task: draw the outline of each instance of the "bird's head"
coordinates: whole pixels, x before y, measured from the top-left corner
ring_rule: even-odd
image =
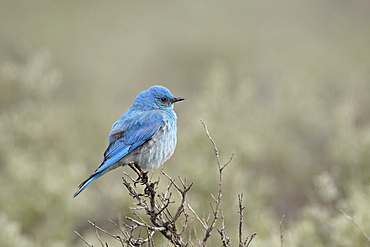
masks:
[[[173,107],[174,103],[180,101],[184,100],[184,98],[180,98],[174,97],[170,91],[166,88],[162,86],[152,86],[147,90],[140,93],[135,100],[134,105],[134,106],[139,107],[149,108],[156,109],[173,109]]]

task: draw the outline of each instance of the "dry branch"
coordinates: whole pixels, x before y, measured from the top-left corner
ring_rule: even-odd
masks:
[[[127,223],[120,219],[119,225],[111,221],[111,223],[119,230],[119,234],[114,234],[110,233],[96,225],[95,222],[88,222],[95,227],[95,232],[100,244],[104,247],[104,244],[99,235],[98,231],[102,232],[119,241],[123,247],[143,246],[145,244],[148,246],[154,246],[153,235],[157,232],[161,234],[171,243],[175,246],[183,247],[188,246],[194,246],[190,238],[188,243],[181,237],[187,228],[188,224],[189,215],[186,211],[188,210],[193,213],[204,229],[203,238],[195,240],[199,246],[205,247],[216,225],[218,219],[221,217],[221,229],[217,230],[221,237],[222,247],[231,247],[231,240],[226,234],[224,216],[220,206],[222,197],[223,171],[231,162],[235,154],[233,153],[228,161],[224,164],[221,163],[221,158],[215,142],[210,135],[206,125],[201,121],[207,136],[212,143],[216,158],[219,174],[218,188],[216,196],[211,195],[213,199],[210,206],[212,212],[207,219],[202,220],[195,211],[189,204],[187,200],[187,194],[192,187],[193,183],[187,184],[186,181],[179,177],[180,184],[178,183],[162,170],[160,175],[168,180],[168,184],[164,192],[158,193],[159,178],[153,181],[148,177],[148,173],[144,171],[133,163],[128,165],[136,174],[139,178],[135,179],[125,172],[122,178],[124,185],[135,202],[133,204],[136,206],[130,208],[133,212],[133,217],[126,216]],[[253,233],[249,239],[247,237],[243,242],[243,212],[244,208],[242,205],[243,195],[239,195],[239,247],[247,247],[257,233]],[[171,199],[174,192],[179,194],[180,200],[174,210],[170,205],[177,203]],[[182,218],[181,230],[177,230],[176,223]],[[93,247],[77,232],[76,233],[89,247]],[[139,215],[140,210],[144,212],[147,218],[143,217]],[[143,192],[139,192],[137,184],[144,188]],[[143,231],[146,237],[141,237]],[[109,246],[105,243],[105,247]]]

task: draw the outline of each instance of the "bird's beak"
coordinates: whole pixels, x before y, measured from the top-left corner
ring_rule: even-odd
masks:
[[[184,98],[173,98],[172,103],[173,103],[185,100]]]

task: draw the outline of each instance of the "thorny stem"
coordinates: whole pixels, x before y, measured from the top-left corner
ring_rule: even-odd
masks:
[[[243,238],[242,233],[243,233],[242,229],[243,221],[243,210],[246,208],[242,206],[243,198],[243,194],[239,194],[241,195],[238,195],[239,207],[239,212],[238,210],[239,216],[239,246],[242,247],[243,245]]]
[[[219,217],[220,208],[220,204],[222,195],[223,171],[223,170],[232,160],[235,154],[235,153],[232,154],[229,161],[223,165],[221,165],[221,160],[218,149],[215,142],[211,136],[210,135],[207,127],[204,122],[200,120],[206,132],[206,134],[208,138],[211,142],[213,146],[216,157],[219,170],[219,186],[217,196],[218,197],[214,198],[214,203],[215,207],[213,210],[213,218],[211,222],[207,227],[201,244],[202,247],[205,247],[208,239],[211,235],[211,233],[213,230]]]

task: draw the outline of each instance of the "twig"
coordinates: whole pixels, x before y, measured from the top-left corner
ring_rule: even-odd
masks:
[[[251,242],[257,234],[257,232],[253,232],[250,238],[250,239],[246,245],[246,247],[248,247]]]
[[[182,235],[185,231],[186,230],[189,218],[189,213],[188,215],[184,209],[184,216],[185,218],[183,222],[181,232],[180,230],[179,235]]]
[[[285,219],[285,215],[283,213],[282,218],[280,222],[280,237],[281,247],[283,247],[284,239],[283,228],[283,224]]]
[[[361,227],[352,217],[347,214],[341,209],[340,210],[344,216],[346,218],[355,224],[357,228],[361,231],[362,235],[370,242],[370,238],[366,233]]]
[[[89,223],[97,229],[102,232],[112,237],[121,241],[122,243],[120,235],[112,234],[96,225],[95,222],[92,222],[88,220],[88,224]]]
[[[181,196],[181,200],[180,205],[177,210],[174,216],[169,221],[171,224],[175,222],[181,215],[184,211],[184,207],[186,203],[186,193],[190,190],[194,183],[192,182],[188,187],[180,178],[181,184],[182,182],[183,189],[180,188],[174,181],[171,177],[169,177],[162,169],[162,174],[164,174],[168,179],[175,187],[177,189]]]
[[[104,245],[99,235],[96,225],[95,220],[94,221],[95,233],[102,247],[104,247]]]
[[[206,132],[206,134],[209,140],[211,141],[214,148],[214,151],[217,159],[217,163],[218,163],[220,169],[220,162],[221,164],[220,159],[219,152],[217,148],[216,144],[212,137],[211,137],[207,127],[203,121],[204,120],[200,120]]]
[[[128,216],[126,216],[126,220],[127,219],[134,223],[138,225],[146,228],[152,231],[164,231],[167,229],[164,227],[154,227],[149,225],[145,222],[144,221],[140,222]],[[135,215],[137,216],[136,213]]]
[[[243,194],[239,194],[238,196],[239,208],[238,215],[239,213],[239,247],[242,247],[243,245],[243,234],[242,236],[243,232],[242,230],[243,226],[242,228],[243,222],[243,210],[246,208],[242,206],[243,196]]]
[[[85,244],[90,247],[94,247],[88,243],[77,231],[74,231]]]
[[[230,238],[226,236],[225,228],[226,229],[225,223],[224,216],[222,211],[220,211],[221,215],[221,222],[222,228],[217,230],[221,236],[222,246],[225,247],[229,247],[231,246],[231,242]]]
[[[214,210],[211,204],[211,208],[213,213],[213,217],[212,221],[208,225],[205,231],[201,246],[205,247],[208,239],[211,235],[211,233],[213,230],[219,217],[220,207],[220,205],[222,194],[223,172],[222,174],[224,168],[231,162],[233,157],[234,157],[235,153],[232,154],[229,161],[225,164],[221,166],[221,160],[218,149],[215,142],[211,136],[210,135],[207,127],[204,122],[200,120],[205,130],[206,134],[208,138],[211,142],[213,146],[215,154],[217,160],[217,164],[219,169],[219,186],[217,195],[216,199],[212,194],[212,197],[214,200],[215,207]]]
[[[222,171],[226,166],[230,164],[232,160],[235,155],[235,153],[233,152],[228,162],[221,166],[221,158],[219,154],[218,147],[217,149],[216,143],[210,135],[210,134],[207,127],[203,121],[204,120],[200,120],[206,132],[206,134],[208,138],[211,142],[213,146],[217,161],[218,166],[220,171]]]
[[[125,233],[122,229],[122,227],[121,227],[112,220],[110,219],[107,220],[110,222],[118,229],[122,236],[126,235],[125,234]],[[121,218],[120,216],[119,218]]]
[[[193,208],[188,204],[186,204],[187,208],[189,208],[189,210],[193,213],[196,218],[201,224],[206,231],[207,227],[206,223],[202,220],[200,218]]]

